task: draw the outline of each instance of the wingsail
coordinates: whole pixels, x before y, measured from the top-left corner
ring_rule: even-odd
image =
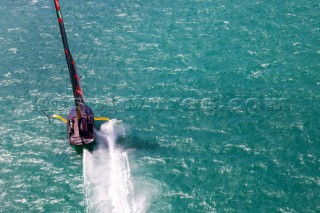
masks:
[[[66,59],[73,91],[75,102],[75,106],[70,111],[66,121],[67,125],[68,136],[70,144],[75,145],[79,145],[92,143],[95,139],[94,126],[94,116],[93,112],[90,107],[86,105],[84,99],[82,89],[80,84],[80,80],[75,63],[71,54],[68,43],[61,11],[60,9],[59,0],[54,0],[55,7],[63,44]],[[57,116],[52,116],[55,117],[61,119]]]
[[[77,108],[77,109],[82,107],[81,106],[85,105],[82,89],[80,83],[80,79],[78,74],[77,69],[68,45],[67,36],[65,31],[64,22],[62,18],[62,14],[60,8],[59,2],[58,0],[54,0],[57,16],[63,44],[68,68],[71,82],[75,100],[75,104]]]

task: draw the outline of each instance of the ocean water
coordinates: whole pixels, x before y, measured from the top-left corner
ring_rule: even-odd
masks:
[[[61,0],[60,4],[68,36],[70,48],[78,67],[86,100],[97,116],[105,116],[122,121],[123,134],[115,131],[116,123],[96,123],[100,141],[93,152],[85,150],[81,154],[67,144],[65,125],[57,121],[48,122],[47,116],[56,113],[66,116],[73,103],[72,92],[54,7],[53,1],[37,0],[1,1],[0,11],[0,212],[260,212],[320,212],[320,206],[320,123],[319,119],[320,83],[320,3],[315,1],[243,1],[239,2],[222,0],[167,1]]]

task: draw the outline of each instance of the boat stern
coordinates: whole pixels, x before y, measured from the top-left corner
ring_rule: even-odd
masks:
[[[86,105],[81,109],[81,116],[78,120],[77,116],[77,112],[75,107],[72,108],[69,113],[67,120],[67,129],[69,142],[71,145],[75,145],[78,146],[93,143],[95,139],[94,126],[94,115],[91,109],[91,108]]]

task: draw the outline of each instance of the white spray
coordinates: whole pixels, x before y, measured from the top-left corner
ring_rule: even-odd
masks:
[[[97,146],[92,153],[85,149],[83,155],[83,170],[86,199],[86,212],[102,212],[125,213],[145,212],[140,207],[142,205],[136,203],[135,199],[133,182],[130,169],[127,152],[116,145],[116,140],[118,136],[123,135],[124,137],[124,129],[121,121],[112,120],[107,123],[102,124],[100,131],[96,132],[97,136]]]

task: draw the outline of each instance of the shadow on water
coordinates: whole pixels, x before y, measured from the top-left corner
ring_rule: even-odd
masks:
[[[135,136],[128,135],[124,136],[118,136],[116,139],[116,144],[120,147],[124,149],[128,149],[147,150],[154,150],[160,148],[160,147],[159,143],[154,142],[154,140],[150,139],[140,139],[142,138]],[[95,150],[97,149],[98,144],[95,140],[93,143],[85,145],[79,146],[73,146],[74,151],[75,150],[77,154],[82,155],[85,148],[87,150],[91,153]],[[107,146],[107,143],[103,145]]]
[[[143,139],[139,137],[131,135],[130,136],[130,131],[127,131],[126,127],[125,129],[125,135],[118,135],[116,139],[116,144],[121,147],[125,149],[132,149],[132,148],[136,149],[151,150],[159,148],[161,146],[157,143],[153,141],[156,141],[152,139],[153,138],[147,139]],[[105,121],[96,121],[95,123],[97,130],[98,131],[99,131],[101,126],[104,122]],[[96,146],[95,145],[92,147],[87,147],[89,148],[93,148]],[[88,149],[89,151],[91,150],[89,149]]]
[[[132,148],[136,149],[147,150],[152,150],[157,149],[161,146],[157,143],[155,141],[154,143],[152,139],[148,140],[145,140],[140,138],[136,136],[132,136],[128,135],[130,136],[122,137],[122,136],[118,138],[117,143],[119,145],[125,148],[126,149],[132,149]]]
[[[75,150],[78,155],[82,155],[83,154],[83,150],[85,149],[89,151],[91,154],[94,151],[96,146],[97,146],[97,143],[94,141],[93,143],[80,146],[72,146],[74,150]]]

